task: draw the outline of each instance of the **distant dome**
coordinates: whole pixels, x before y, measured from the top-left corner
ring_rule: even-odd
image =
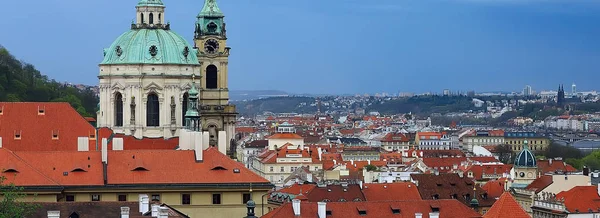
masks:
[[[174,32],[167,29],[148,29],[143,28],[139,29],[133,29],[126,32],[116,39],[109,48],[104,50],[104,59],[99,65],[126,64],[169,64],[192,65],[200,65],[196,56],[196,50],[182,37]]]
[[[163,2],[160,0],[141,0],[138,2],[138,6],[164,6]]]
[[[523,149],[516,157],[514,165],[516,166],[525,167],[537,167],[536,159],[534,154],[528,149],[527,141],[525,140],[523,144],[524,144],[524,148]]]

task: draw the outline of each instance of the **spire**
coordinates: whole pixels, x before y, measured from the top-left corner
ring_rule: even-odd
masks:
[[[192,83],[191,88],[188,92],[189,97],[188,100],[188,108],[185,114],[185,125],[188,130],[195,131],[200,131],[200,115],[198,111],[198,97],[199,93],[196,89],[195,80],[195,75],[192,75]]]
[[[198,15],[198,17],[224,17],[224,15],[219,8],[217,4],[216,0],[205,0],[204,6],[203,7],[201,11]]]

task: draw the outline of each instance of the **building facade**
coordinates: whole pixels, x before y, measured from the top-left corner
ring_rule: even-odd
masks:
[[[200,96],[199,103],[202,130],[209,133],[211,145],[216,146],[220,136],[226,138],[227,150],[230,150],[230,142],[235,134],[235,121],[236,113],[235,106],[229,104],[227,81],[227,62],[230,48],[225,45],[227,39],[223,14],[214,0],[206,0],[201,12],[197,16],[194,47],[190,45],[184,38],[171,30],[169,23],[165,22],[167,17],[166,8],[161,0],[140,0],[136,7],[135,21],[127,32],[118,37],[104,52],[104,59],[99,65],[100,70],[99,77],[100,99],[98,115],[98,127],[108,127],[116,132],[141,138],[170,138],[179,136],[179,131],[185,124],[184,117],[189,100],[189,91],[192,87],[193,81],[198,80]],[[218,133],[225,130],[225,135]]]

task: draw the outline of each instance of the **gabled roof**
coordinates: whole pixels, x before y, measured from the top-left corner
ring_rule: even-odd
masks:
[[[484,216],[484,218],[503,218],[507,217],[514,218],[530,218],[529,214],[522,209],[522,208],[516,201],[509,192],[504,192]]]
[[[410,140],[411,139],[404,134],[400,133],[389,133],[384,136],[384,138],[380,141],[385,142],[409,142]]]
[[[94,185],[104,185],[103,178],[103,166],[101,160],[101,152],[97,151],[84,152],[70,151],[61,151],[49,152],[15,152],[23,161],[35,168],[42,174],[63,186],[74,186],[85,185],[89,186]]]
[[[0,102],[0,108],[2,108],[2,113],[0,116],[0,137],[2,137],[2,146],[13,151],[77,151],[78,147],[78,137],[86,137],[95,136],[95,128],[83,117],[67,103],[32,102],[18,103]],[[96,140],[89,140],[89,145],[91,149],[95,144]],[[14,137],[18,133],[20,138]],[[57,134],[55,138],[53,138],[53,134]]]
[[[504,187],[506,184],[506,179],[501,179],[503,180],[491,180],[486,183],[482,186],[482,190],[483,189],[488,193],[488,197],[497,198],[498,198],[503,194],[505,189]]]
[[[435,210],[439,211],[439,217],[446,218],[480,218],[482,215],[454,200],[416,200],[412,201],[398,201],[376,202],[327,202],[325,206],[329,214],[326,218],[372,218],[395,217],[415,217],[415,213],[421,213],[423,218],[430,218],[429,214]],[[287,203],[266,214],[261,218],[313,218],[317,217],[318,211],[318,207],[316,202],[301,202],[300,209],[300,216],[295,216],[291,203]],[[364,214],[359,214],[362,210]]]
[[[553,179],[552,175],[544,175],[536,179],[525,188],[526,189],[531,191],[535,191],[535,193],[539,193],[540,192],[553,183]]]
[[[475,193],[481,207],[491,207],[495,200],[487,195],[481,187],[477,187],[473,181],[465,176],[461,178],[458,174],[452,173],[442,173],[438,175],[432,174],[411,174],[411,178],[416,184],[422,199],[432,199],[436,197],[439,199],[450,199],[454,198],[469,207],[470,200],[473,198],[474,191],[473,190],[474,186],[476,189]]]
[[[565,163],[563,160],[538,160],[537,163],[538,169],[542,171],[540,172],[544,174],[547,173],[566,173],[577,172],[578,170],[570,165]]]
[[[365,184],[364,183],[362,191],[367,201],[397,201],[418,200],[422,199],[416,185],[411,182],[400,182],[396,183],[383,184],[379,183]]]
[[[29,163],[23,160],[13,152],[5,148],[0,148],[0,176],[4,176],[7,180],[6,182],[11,183],[22,186],[53,186],[60,184],[41,172],[36,168]]]

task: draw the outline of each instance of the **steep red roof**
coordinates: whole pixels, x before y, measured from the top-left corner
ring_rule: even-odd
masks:
[[[600,212],[599,207],[600,209],[600,197],[598,194],[598,186],[577,186],[567,191],[563,191],[557,194],[556,197],[558,199],[564,198],[564,203],[568,211],[576,213],[588,213],[589,209],[595,212]]]
[[[470,206],[470,201],[474,194],[473,189],[476,188],[476,195],[481,207],[489,207],[494,203],[495,199],[488,196],[482,188],[476,186],[472,180],[466,177],[459,177],[459,175],[454,173],[440,173],[439,175],[431,174],[411,174],[411,178],[416,184],[422,199],[431,199],[435,198],[442,199],[456,199],[467,206]]]
[[[498,200],[494,204],[484,216],[484,218],[503,218],[507,217],[514,218],[530,218],[529,214],[522,209],[522,208],[512,196],[509,192],[504,192]]]
[[[411,182],[401,182],[397,183],[379,184],[381,183],[364,184],[362,191],[367,201],[399,201],[416,200],[420,200],[421,197],[417,188],[416,185]]]
[[[89,122],[67,103],[50,103],[46,102],[42,103],[18,103],[0,102],[0,108],[2,112],[0,115],[0,137],[2,137],[2,146],[13,151],[77,151],[78,147],[78,137],[88,137],[96,135],[96,130]],[[94,148],[95,143],[95,139],[90,139],[89,144],[90,148]],[[16,137],[17,134],[20,138]]]
[[[421,213],[423,218],[430,218],[429,214],[435,210],[439,212],[439,217],[446,218],[480,218],[481,215],[455,200],[415,200],[413,201],[398,201],[376,202],[326,202],[326,211],[332,215],[327,215],[327,218],[373,218],[396,217],[415,217],[415,213]],[[316,202],[302,202],[300,206],[300,216],[295,216],[291,203],[287,203],[266,214],[261,218],[313,218],[317,217],[318,211],[318,207]]]
[[[384,138],[380,141],[385,142],[409,142],[410,140],[405,134],[399,133],[389,133],[384,136]]]
[[[534,191],[537,193],[538,193],[553,183],[553,177],[550,175],[544,175],[536,179],[526,187],[527,190]]]
[[[6,182],[21,186],[49,186],[58,185],[59,183],[53,180],[41,172],[33,166],[27,162],[23,160],[13,152],[5,148],[0,148],[0,176],[4,176],[7,180]]]
[[[556,173],[573,172],[577,172],[578,170],[570,165],[565,163],[563,160],[538,160],[537,165],[539,170],[540,169],[544,174],[547,173]]]
[[[467,169],[463,170],[468,173],[468,172],[472,172],[473,174],[473,178],[476,180],[485,180],[484,175],[490,175],[502,177],[505,173],[506,174],[510,173],[511,168],[512,169],[513,165],[509,164],[490,164],[482,165],[477,164],[469,166]]]
[[[495,198],[499,198],[504,192],[505,180],[493,180],[489,181],[481,187],[488,193],[488,197]]]
[[[108,184],[180,184],[217,183],[264,183],[269,181],[252,172],[241,164],[232,160],[225,155],[219,152],[217,148],[212,147],[203,151],[203,163],[195,163],[195,151],[165,150],[110,151],[108,155]],[[235,173],[233,169],[239,169],[240,173]],[[176,165],[172,160],[177,160]]]
[[[15,152],[21,159],[49,178],[64,186],[81,185],[103,185],[103,166],[101,160],[101,152],[97,151],[84,152],[70,151],[59,151],[51,152],[45,151],[43,152]]]
[[[291,194],[295,195],[299,195],[302,190],[302,195],[306,195],[316,187],[316,185],[312,184],[299,184],[295,183],[288,187],[284,187],[276,192]]]
[[[329,201],[333,202],[348,201],[348,202],[352,201],[356,201],[357,199],[361,201],[365,201],[365,197],[360,189],[359,185],[347,185],[347,187],[340,185],[328,185],[325,187],[314,187],[306,196],[310,202],[314,202]]]

